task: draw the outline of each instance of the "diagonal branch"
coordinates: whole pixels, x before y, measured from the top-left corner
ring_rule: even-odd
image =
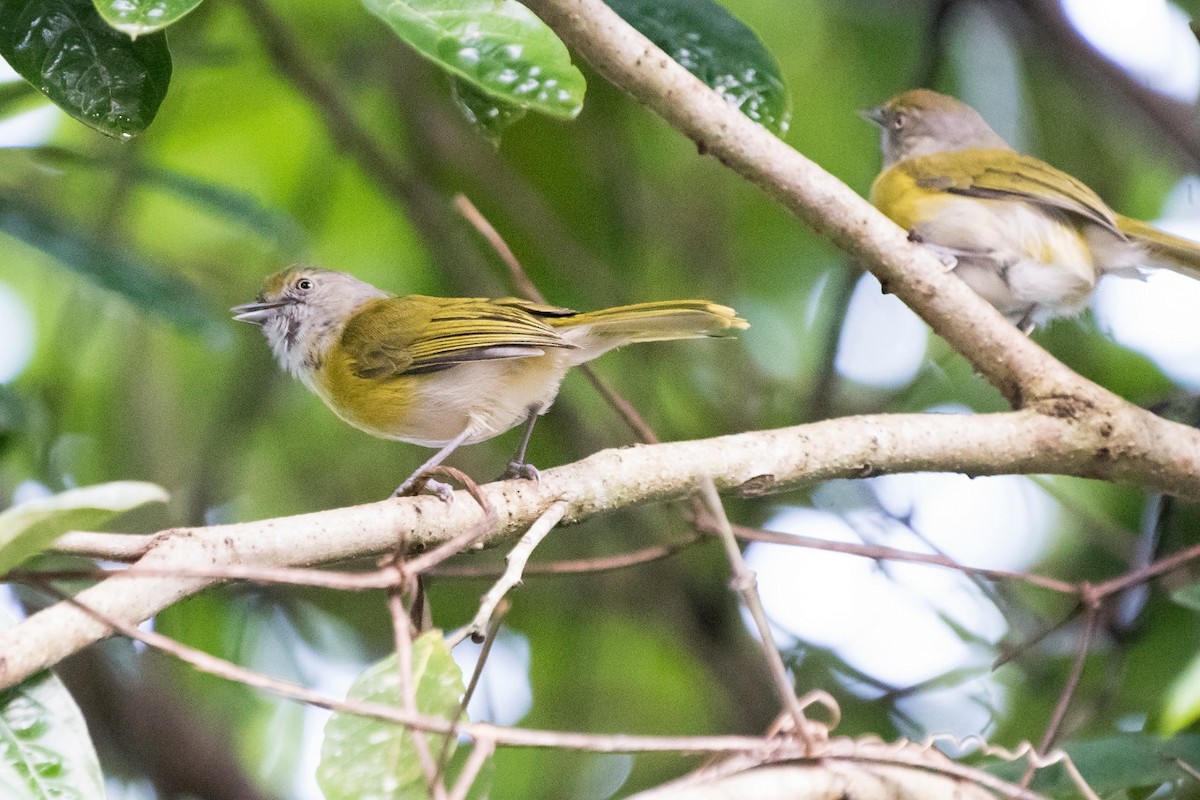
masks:
[[[822,236],[858,259],[879,278],[884,287],[909,305],[1018,407],[1067,393],[1110,404],[1116,398],[1075,374],[1006,322],[960,280],[949,274],[934,256],[908,240],[906,233],[863,200],[849,187],[741,113],[617,15],[601,0],[530,0],[526,4],[603,76],[660,116],[695,143],[700,153],[711,155],[770,195]]]

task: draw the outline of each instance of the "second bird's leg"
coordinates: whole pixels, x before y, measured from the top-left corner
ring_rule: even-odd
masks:
[[[522,478],[536,481],[540,478],[537,468],[526,462],[526,451],[536,421],[542,406],[532,405],[528,408],[528,413],[519,445],[514,457],[509,463],[502,478],[507,479]]]
[[[451,486],[445,483],[430,479],[421,480],[423,473],[439,465],[459,446],[467,439],[473,428],[469,426],[443,447],[413,472],[393,493],[392,497],[398,497],[416,493],[423,486],[444,500],[451,500],[453,491]]]

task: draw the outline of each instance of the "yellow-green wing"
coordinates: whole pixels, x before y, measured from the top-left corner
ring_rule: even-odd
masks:
[[[994,199],[1018,199],[1078,215],[1120,235],[1116,215],[1093,190],[1070,175],[1038,159],[1006,150],[976,149],[935,154],[901,162],[921,187],[957,194]]]
[[[341,341],[354,373],[365,378],[384,378],[435,371],[461,362],[541,355],[546,348],[573,346],[522,305],[525,301],[491,300],[480,298],[438,298],[413,296],[373,300],[355,313],[343,332]]]

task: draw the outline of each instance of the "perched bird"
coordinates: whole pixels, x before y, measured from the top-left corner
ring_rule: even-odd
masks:
[[[650,302],[583,313],[515,298],[442,298],[414,295],[394,297],[346,273],[300,266],[269,276],[255,302],[233,307],[234,319],[260,325],[281,367],[298,378],[344,421],[374,436],[441,448],[396,490],[396,495],[412,492],[424,472],[441,463],[456,447],[489,439],[525,422],[525,432],[508,474],[536,478],[536,470],[525,462],[525,452],[535,419],[552,405],[567,369],[589,361],[614,348],[628,343],[728,335],[749,325],[730,308],[701,300]]]
[[[900,94],[863,115],[882,129],[883,169],[871,188],[871,203],[911,234],[910,238],[931,248],[951,269],[1010,320],[1027,331],[1055,317],[1073,315],[1083,309],[1098,279],[1105,274],[1140,277],[1139,266],[1164,267],[1200,279],[1200,245],[1113,211],[1094,191],[1072,176],[1037,159],[1013,151],[973,108],[955,99],[929,90],[917,89]]]

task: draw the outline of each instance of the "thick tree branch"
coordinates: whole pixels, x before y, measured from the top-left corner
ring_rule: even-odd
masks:
[[[719,490],[755,494],[778,492],[829,479],[926,470],[964,472],[971,475],[1048,472],[1129,482],[1187,497],[1200,498],[1200,433],[1176,424],[1174,443],[1158,442],[1150,435],[1099,434],[1070,415],[1055,416],[1032,410],[987,415],[914,414],[849,417],[782,429],[738,434],[703,440],[606,450],[576,463],[544,471],[539,484],[510,480],[480,487],[484,498],[499,516],[495,528],[476,542],[478,547],[497,546],[524,531],[554,502],[565,502],[564,525],[643,503],[660,502],[687,497],[705,477],[713,479]],[[219,581],[202,576],[137,577],[137,566],[157,570],[231,566],[307,566],[407,548],[410,553],[426,552],[483,520],[480,504],[461,491],[450,504],[431,497],[406,498],[279,519],[166,531],[128,573],[109,578],[79,594],[81,602],[128,623],[137,623],[182,598]],[[59,603],[0,633],[0,686],[9,686],[112,632],[69,604]]]

